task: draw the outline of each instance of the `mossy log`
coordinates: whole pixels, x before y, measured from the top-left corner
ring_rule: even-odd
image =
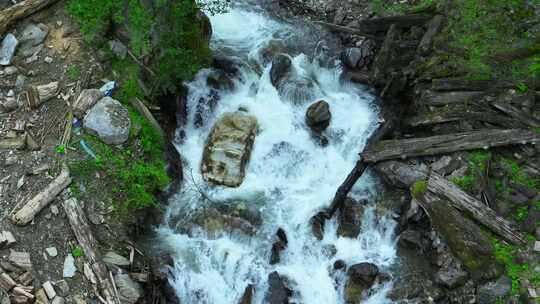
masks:
[[[411,14],[401,15],[386,17],[367,19],[360,20],[359,23],[358,28],[365,32],[374,34],[388,31],[390,27],[394,25],[398,28],[408,28],[414,26],[422,26],[433,18],[433,14],[427,13],[419,13],[415,14]]]
[[[460,121],[475,121],[484,122],[507,128],[513,128],[526,127],[521,122],[502,115],[497,114],[492,111],[465,111],[462,109],[447,109],[443,108],[432,112],[418,114],[405,120],[405,124],[410,127],[424,127],[439,124]]]
[[[457,104],[462,104],[471,103],[477,101],[483,97],[486,93],[482,91],[462,91],[442,92],[438,92],[429,90],[425,90],[422,94],[420,98],[420,104],[430,106],[441,106]]]
[[[0,12],[0,37],[7,31],[7,29],[17,21],[21,19],[29,16],[54,3],[59,1],[57,0],[25,0],[7,8],[1,11]]]
[[[437,79],[432,79],[432,90],[437,91],[485,91],[505,89],[515,88],[517,84],[516,82],[507,80],[471,80],[459,78],[441,78]]]
[[[496,101],[492,103],[492,106],[511,117],[515,120],[529,127],[535,128],[540,127],[540,121],[528,113],[525,112],[511,104],[506,102],[500,101]]]
[[[396,48],[395,46],[397,42],[398,36],[398,31],[396,26],[391,26],[388,30],[381,48],[378,52],[373,64],[373,71],[372,78],[376,85],[382,85],[387,74],[387,70],[393,57],[395,57]]]
[[[427,30],[423,36],[418,47],[418,53],[422,55],[427,55],[431,51],[433,43],[435,37],[439,32],[442,26],[445,18],[441,15],[435,15],[430,21],[427,26]]]
[[[483,130],[419,138],[380,141],[377,145],[370,146],[362,153],[362,157],[365,162],[374,163],[385,160],[396,159],[404,159],[412,157],[443,154],[460,151],[479,149],[486,149],[492,147],[540,142],[540,134],[527,130],[515,129],[503,130],[492,129],[488,130]]]

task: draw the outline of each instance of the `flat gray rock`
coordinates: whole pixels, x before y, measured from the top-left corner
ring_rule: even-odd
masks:
[[[110,251],[111,252],[107,252],[103,258],[103,262],[107,264],[118,266],[128,266],[132,263],[126,258],[114,252]]]
[[[128,274],[124,273],[120,273],[115,276],[115,281],[118,291],[121,302],[124,303],[134,304],[143,296],[144,292],[140,284],[132,280]]]
[[[15,36],[10,33],[5,36],[0,46],[0,65],[5,66],[10,65],[11,63],[17,47],[19,43]]]
[[[127,141],[131,125],[131,120],[128,110],[118,101],[109,97],[104,97],[93,106],[84,117],[83,126],[89,132],[96,135],[107,144],[121,144]]]

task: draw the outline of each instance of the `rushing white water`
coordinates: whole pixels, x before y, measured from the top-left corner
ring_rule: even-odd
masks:
[[[305,112],[310,103],[296,104],[279,96],[269,79],[270,64],[263,65],[258,52],[271,38],[280,37],[302,44],[302,39],[311,39],[300,34],[300,29],[275,21],[256,9],[232,8],[228,13],[211,17],[213,29],[213,48],[262,65],[262,76],[247,67],[242,69],[242,75],[235,80],[235,90],[219,92],[220,99],[214,111],[205,118],[206,124],[198,129],[194,125],[196,106],[199,98],[207,94],[206,77],[210,71],[201,71],[198,76],[189,86],[188,108],[189,118],[185,131],[186,139],[177,146],[185,161],[184,170],[185,181],[182,190],[171,199],[165,225],[158,229],[163,243],[172,253],[176,264],[171,280],[182,303],[198,303],[221,304],[238,302],[248,284],[255,284],[254,303],[264,303],[268,274],[275,271],[288,278],[292,286],[295,303],[343,303],[346,274],[332,269],[333,262],[342,259],[349,265],[361,262],[372,262],[385,272],[395,261],[394,221],[376,214],[374,206],[368,206],[364,215],[362,231],[357,239],[338,237],[336,219],[327,222],[324,239],[318,242],[312,234],[309,219],[331,201],[337,188],[353,167],[368,136],[378,125],[378,113],[374,97],[366,89],[339,81],[340,67],[324,68],[304,54],[293,54],[293,64],[301,75],[315,79],[316,86],[311,92],[312,101],[323,99],[330,104],[332,120],[327,133],[329,144],[323,147],[313,139],[305,122]],[[199,170],[205,143],[214,121],[223,113],[236,111],[241,106],[258,119],[260,131],[256,138],[244,181],[238,189],[206,185]],[[247,236],[237,232],[226,232],[210,236],[201,231],[186,233],[173,222],[179,218],[186,218],[205,205],[241,199],[261,211],[263,223],[255,235]],[[282,253],[280,264],[269,265],[270,253],[276,230],[280,227],[285,230],[289,243]],[[373,201],[374,179],[365,173],[353,190],[353,196]],[[362,303],[389,303],[385,296],[391,283],[377,287],[373,295]],[[328,253],[328,245],[334,245],[337,250],[335,256]],[[201,192],[210,200],[203,199]]]

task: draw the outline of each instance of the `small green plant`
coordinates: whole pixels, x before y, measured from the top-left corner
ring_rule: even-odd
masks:
[[[86,254],[84,254],[84,250],[79,246],[77,246],[73,248],[71,252],[72,256],[76,258],[81,257],[82,257]]]
[[[452,180],[455,184],[459,186],[461,189],[466,191],[471,189],[472,186],[474,182],[474,177],[471,175],[465,175],[461,177],[457,177]]]
[[[78,79],[81,75],[81,71],[79,67],[75,65],[70,65],[72,66],[69,66],[66,72],[69,79],[73,81]]]
[[[517,87],[518,92],[523,93],[527,93],[529,89],[528,85],[524,83],[519,83],[518,82]]]
[[[521,222],[521,221],[525,220],[525,219],[528,215],[528,207],[526,206],[522,206],[518,208],[517,207],[517,211],[515,216],[516,220]]]
[[[66,146],[64,145],[59,145],[55,147],[55,152],[59,154],[65,154],[66,152]]]
[[[427,181],[423,180],[419,180],[421,181],[416,181],[412,186],[410,191],[413,198],[419,198],[421,197],[426,193],[427,189]]]

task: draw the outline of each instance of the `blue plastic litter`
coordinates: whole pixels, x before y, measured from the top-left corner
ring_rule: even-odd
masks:
[[[95,153],[94,153],[83,139],[81,139],[80,142],[80,144],[84,151],[93,158],[96,159],[97,159],[97,157]]]
[[[116,87],[116,82],[114,81],[110,81],[106,83],[100,88],[100,91],[106,96],[112,96],[112,94],[114,90]]]

